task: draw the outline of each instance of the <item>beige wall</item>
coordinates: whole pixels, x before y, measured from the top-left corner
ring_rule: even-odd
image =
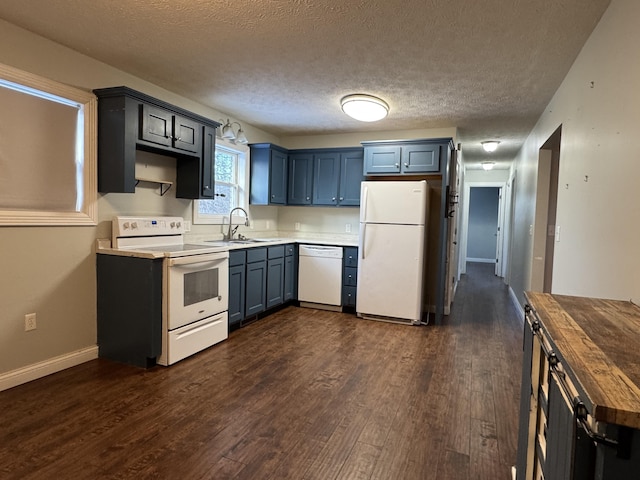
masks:
[[[640,174],[640,110],[638,106],[640,78],[640,63],[635,61],[640,37],[636,22],[640,16],[640,3],[635,0],[613,0],[520,152],[515,165],[517,197],[513,245],[511,285],[519,300],[523,300],[522,292],[530,287],[533,247],[529,229],[535,218],[535,194],[539,149],[558,127],[562,125],[557,221],[562,230],[560,240],[555,247],[553,285],[553,293],[623,299],[640,299],[640,258],[638,244],[640,233],[640,189],[636,186]]]
[[[136,194],[109,194],[99,196],[99,226],[92,227],[0,227],[0,249],[4,252],[2,272],[0,278],[0,381],[3,373],[10,372],[96,346],[96,288],[94,242],[96,237],[110,237],[110,219],[115,214],[164,214],[191,217],[192,201],[175,199],[175,192],[171,191],[164,197],[160,197],[150,184],[149,188],[140,188]],[[219,119],[226,115],[203,106],[37,36],[0,20],[0,63],[90,91],[102,87],[126,85],[213,119]],[[247,136],[254,142],[277,142],[278,138],[256,129],[243,122]],[[24,332],[24,314],[36,312],[38,328],[34,331]],[[256,215],[264,225],[269,217],[274,223],[278,213],[266,208]],[[212,226],[196,226],[195,232],[208,233]],[[166,170],[175,176],[175,168]]]

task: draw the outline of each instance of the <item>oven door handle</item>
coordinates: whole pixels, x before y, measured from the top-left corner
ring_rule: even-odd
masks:
[[[223,253],[214,253],[210,254],[196,255],[181,257],[170,258],[167,265],[171,266],[196,265],[206,263],[215,262],[220,263],[228,259],[228,251]]]

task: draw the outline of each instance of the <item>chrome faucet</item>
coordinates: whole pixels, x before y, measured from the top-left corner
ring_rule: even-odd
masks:
[[[233,221],[232,220],[234,211],[239,210],[243,212],[246,218],[244,225],[246,226],[250,226],[250,223],[247,211],[241,207],[235,207],[230,211],[229,218],[229,225],[227,234],[223,234],[223,240],[228,241],[232,240],[233,236],[238,228],[238,224],[232,231],[232,225]]]

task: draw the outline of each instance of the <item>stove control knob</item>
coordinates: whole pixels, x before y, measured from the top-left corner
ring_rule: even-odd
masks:
[[[176,226],[178,229],[181,228],[181,222],[177,222],[176,225]]]
[[[171,228],[174,228],[176,224],[174,223],[176,222],[171,222],[170,225]]]
[[[135,229],[139,226],[137,226],[137,222],[132,222],[131,224],[131,228],[134,229]]]
[[[122,226],[125,230],[129,228],[130,226],[128,222],[124,222]]]

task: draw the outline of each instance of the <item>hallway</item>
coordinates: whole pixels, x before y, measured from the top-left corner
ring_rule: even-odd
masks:
[[[140,369],[103,360],[96,360],[0,393],[0,477],[4,479],[145,479],[332,480],[509,480],[516,453],[518,403],[522,352],[521,325],[502,280],[493,276],[492,265],[471,263],[460,284],[452,313],[441,326],[416,327],[357,319],[352,315],[289,306],[232,334],[225,342],[167,368]]]

